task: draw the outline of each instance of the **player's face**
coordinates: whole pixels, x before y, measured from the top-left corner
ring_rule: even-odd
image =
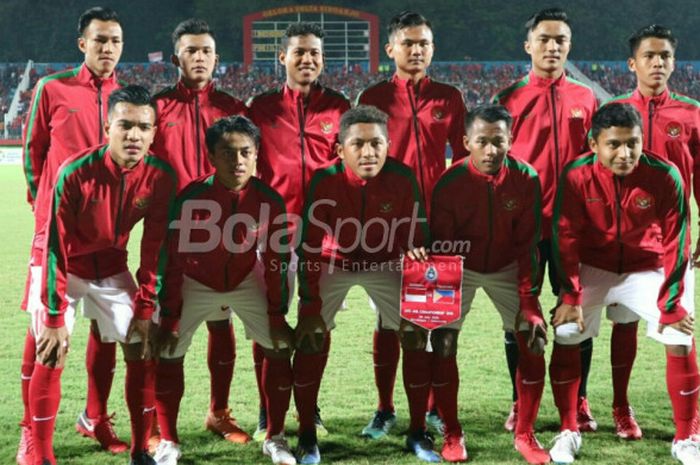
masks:
[[[668,80],[674,70],[675,64],[674,50],[669,40],[653,37],[649,37],[642,40],[636,52],[634,57],[628,60],[628,66],[631,71],[635,72],[639,88],[644,92],[645,91],[652,95],[656,95],[664,91],[666,88]]]
[[[471,163],[478,171],[484,174],[493,175],[497,173],[502,167],[504,159],[510,148],[511,144],[511,135],[505,121],[499,121],[492,123],[487,122],[477,117],[469,128],[468,135],[464,136],[464,145],[470,151]]]
[[[78,40],[78,48],[84,53],[86,66],[98,77],[107,77],[112,74],[121,57],[123,46],[122,30],[120,25],[114,21],[104,21],[93,19],[84,31],[83,35]]]
[[[404,79],[413,78],[422,78],[426,73],[427,68],[431,63],[434,51],[433,34],[430,28],[426,25],[420,25],[403,28],[393,34],[390,38],[389,42],[385,47],[387,55],[394,60],[396,68],[397,74]]]
[[[218,61],[218,56],[216,52],[215,42],[212,36],[208,34],[186,34],[181,36],[177,43],[177,53],[172,56],[172,62],[179,68],[181,76],[185,84],[191,88],[201,88],[207,85],[212,78],[215,67]]]
[[[524,45],[526,53],[531,57],[532,68],[537,76],[549,78],[557,78],[562,74],[571,46],[571,31],[568,25],[562,21],[550,20],[546,20],[538,23],[534,30],[530,31],[527,39]]]
[[[378,175],[385,163],[388,149],[388,140],[380,125],[375,123],[358,123],[351,125],[342,143],[338,145],[337,150],[338,155],[352,172],[363,180],[368,180]]]
[[[209,152],[209,159],[215,169],[215,175],[220,182],[229,189],[239,190],[245,187],[251,177],[255,172],[256,168],[257,152],[255,142],[251,137],[246,134],[235,132],[223,133],[219,141],[215,145],[213,153]]]
[[[136,105],[124,102],[118,102],[110,113],[105,128],[109,141],[109,147],[113,160],[121,167],[130,168],[137,164],[147,154],[155,134],[155,110],[149,105]]]
[[[292,88],[307,87],[317,80],[321,73],[324,65],[322,40],[314,35],[309,33],[309,35],[295,36],[289,38],[287,49],[280,53],[279,60],[285,66],[288,85]]]
[[[602,130],[595,139],[589,139],[589,144],[592,151],[596,153],[601,164],[618,176],[625,176],[633,172],[638,163],[640,157],[642,153],[643,142],[641,128],[637,126],[630,128],[613,126]]]

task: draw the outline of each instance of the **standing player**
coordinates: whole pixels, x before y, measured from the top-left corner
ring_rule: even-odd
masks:
[[[671,450],[673,457],[685,464],[700,464],[700,445],[694,426],[700,383],[693,339],[694,319],[691,301],[695,297],[685,292],[684,275],[688,267],[689,241],[687,201],[681,175],[676,167],[643,150],[642,123],[639,113],[630,104],[609,104],[598,111],[593,118],[589,144],[593,152],[569,163],[563,171],[555,200],[553,222],[553,258],[560,273],[562,297],[552,320],[556,333],[550,368],[552,389],[562,424],[550,453],[555,463],[572,463],[582,443],[576,419],[576,399],[581,372],[579,342],[598,334],[603,306],[621,303],[629,312],[608,315],[616,323],[626,323],[642,318],[648,322],[648,335],[666,346],[666,379],[676,430]]]
[[[282,197],[254,176],[260,132],[246,117],[235,116],[219,120],[206,130],[208,157],[216,172],[193,181],[178,197],[175,210],[181,230],[172,232],[169,246],[170,254],[162,288],[159,294],[161,305],[160,333],[168,349],[161,352],[159,365],[168,369],[159,370],[156,380],[156,404],[163,435],[154,457],[158,465],[176,465],[181,454],[176,425],[179,406],[184,390],[184,357],[200,324],[205,321],[221,322],[230,320],[233,309],[243,322],[248,336],[256,340],[265,350],[263,377],[267,403],[267,437],[262,450],[276,464],[295,465],[295,461],[284,438],[284,420],[289,404],[293,379],[290,360],[294,334],[285,321],[288,299],[286,272],[289,254],[287,241],[285,208]],[[204,251],[188,251],[187,246],[209,242],[212,228],[218,232],[219,241]],[[179,239],[185,228],[190,234],[188,242]],[[193,209],[192,203],[201,204],[210,202],[207,208]],[[193,228],[194,223],[207,223],[207,228]],[[228,223],[242,218],[229,230]],[[262,252],[262,263],[257,258],[257,250]],[[233,231],[228,236],[220,231]]]
[[[335,325],[335,316],[350,288],[355,285],[362,286],[376,304],[385,328],[395,331],[399,328],[399,301],[401,277],[398,259],[402,252],[424,244],[429,234],[415,177],[407,166],[388,157],[387,115],[371,106],[358,106],[344,114],[341,120],[337,152],[340,160],[314,174],[306,197],[299,249],[299,317],[295,332],[297,347],[294,357],[294,395],[300,419],[297,458],[301,464],[316,464],[321,460],[314,423],[314,410],[327,357],[324,341]],[[425,432],[425,411],[431,370],[425,350],[411,350],[404,353],[404,381],[422,388],[407,390],[412,415],[408,446],[420,457],[430,461],[439,461]]]
[[[534,14],[525,24],[527,35],[524,47],[531,60],[531,71],[518,81],[500,92],[493,98],[493,102],[503,104],[514,117],[512,153],[530,163],[538,172],[543,192],[543,237],[540,244],[541,274],[543,280],[545,264],[549,262],[548,269],[549,280],[554,294],[558,294],[558,284],[550,253],[550,240],[552,209],[557,182],[564,166],[586,149],[586,134],[597,105],[593,92],[583,84],[568,77],[565,72],[565,65],[571,46],[571,30],[567,14],[559,8],[549,8]],[[515,335],[510,332],[505,332],[505,350],[513,387],[513,399],[517,399],[515,374],[519,350]],[[595,430],[597,425],[588,408],[585,383],[582,382],[579,399],[579,423],[583,431]],[[582,343],[582,371],[587,374],[590,366],[592,339]],[[512,431],[516,423],[517,405],[515,401],[505,426]]]
[[[60,381],[78,302],[84,298],[93,302],[82,310],[87,317],[95,320],[103,339],[121,342],[126,362],[126,399],[131,419],[131,465],[155,464],[145,449],[155,404],[153,388],[153,364],[150,357],[149,334],[154,306],[158,256],[167,232],[168,215],[174,198],[177,181],[173,170],[167,163],[147,154],[155,133],[155,110],[147,90],[139,86],[128,86],[109,95],[107,122],[104,128],[108,138],[107,145],[91,148],[66,161],[58,171],[55,184],[43,183],[36,207],[37,216],[45,220],[46,230],[45,243],[34,245],[43,250],[41,270],[31,270],[42,277],[33,280],[27,308],[32,314],[32,329],[37,341],[37,361],[29,389],[35,464],[54,465],[53,431],[60,400]],[[136,274],[138,286],[127,267],[127,244],[131,230],[140,220],[144,221],[140,266]]]
[[[253,98],[249,103],[249,116],[261,130],[261,144],[258,163],[258,174],[261,179],[282,195],[291,218],[299,219],[312,173],[336,157],[334,150],[341,115],[351,107],[345,96],[319,84],[318,79],[324,68],[323,47],[324,32],[317,24],[305,23],[294,23],[288,27],[282,40],[279,60],[286,70],[286,83],[282,88],[269,91]],[[262,386],[260,379],[262,374],[263,352],[258,345],[254,343],[254,356],[259,390]],[[260,421],[255,436],[257,440],[264,437],[266,415],[261,404]],[[292,254],[289,278],[291,290],[293,289],[297,255]],[[327,434],[317,410],[315,421],[320,434]],[[296,243],[296,220],[290,227],[292,243]],[[330,345],[330,338],[326,338],[326,344]],[[323,363],[327,360],[327,347]],[[264,394],[260,391],[261,400]]]
[[[114,71],[123,49],[122,30],[117,13],[108,8],[96,7],[85,11],[79,18],[77,44],[84,57],[84,63],[78,68],[44,77],[36,84],[23,136],[23,160],[30,204],[34,207],[41,192],[50,192],[58,167],[70,156],[103,142],[107,108],[107,99],[111,92],[119,87]],[[118,438],[112,428],[111,417],[107,415],[107,402],[111,388],[116,360],[116,344],[102,339],[96,323],[92,321],[86,352],[87,390],[86,409],[79,415],[76,425],[78,432],[99,442],[102,448],[113,453],[125,452],[129,446]],[[28,390],[34,367],[36,341],[29,330],[25,342],[21,372],[24,415],[21,425],[22,431],[17,457],[18,465],[30,463],[30,413],[28,399]],[[43,235],[44,225],[35,218],[35,232]],[[39,262],[32,262],[30,266],[39,266]],[[21,308],[26,308],[26,297]]]
[[[217,89],[213,79],[213,73],[218,61],[214,34],[204,20],[192,18],[179,23],[172,34],[174,52],[171,58],[173,64],[178,67],[180,78],[176,84],[153,97],[159,113],[158,128],[153,146],[153,153],[169,162],[177,172],[180,192],[192,180],[214,171],[206,152],[205,129],[221,118],[246,112],[244,103]],[[250,436],[240,428],[230,413],[228,400],[234,370],[235,354],[235,340],[231,319],[206,321],[209,337],[207,361],[210,373],[210,407],[205,420],[205,428],[236,444],[250,441]],[[157,376],[168,377],[169,363],[158,364]],[[151,441],[151,448],[157,444],[158,436]]]
[[[464,134],[465,105],[460,91],[454,87],[431,79],[427,74],[434,52],[432,24],[426,18],[415,12],[405,11],[393,17],[388,25],[388,42],[385,47],[387,55],[395,61],[395,73],[391,80],[383,81],[368,88],[358,98],[358,103],[375,106],[389,115],[388,127],[391,144],[390,155],[411,167],[418,180],[422,198],[426,206],[430,206],[430,196],[434,185],[446,167],[445,157],[446,143],[450,142],[454,162],[467,155],[462,141]],[[373,418],[361,434],[376,439],[385,436],[395,422],[393,391],[399,358],[399,341],[395,332],[381,330],[382,324],[379,320],[374,335],[374,356],[375,378],[378,394],[378,407]],[[429,418],[434,425],[439,419],[433,411]]]
[[[435,399],[448,437],[462,434],[457,417],[457,397],[459,381],[456,360],[457,340],[464,318],[470,309],[476,290],[482,286],[500,314],[504,330],[516,333],[520,351],[517,380],[519,411],[515,433],[515,447],[530,464],[549,463],[549,455],[534,437],[534,426],[544,386],[545,366],[543,352],[537,349],[536,342],[544,342],[546,327],[538,301],[539,291],[538,244],[541,232],[541,191],[538,177],[533,167],[509,155],[512,118],[504,107],[497,105],[485,105],[472,109],[467,118],[465,144],[471,155],[468,159],[452,165],[441,177],[433,190],[431,217],[432,240],[437,243],[469,244],[469,251],[454,250],[464,256],[462,290],[462,320],[434,331],[432,335],[446,342],[434,347],[432,381]]]
[[[688,198],[693,190],[696,201],[700,206],[700,190],[696,185],[700,180],[694,176],[700,165],[700,103],[692,99],[669,91],[667,83],[674,69],[677,40],[669,29],[658,25],[650,25],[637,30],[629,39],[630,55],[628,62],[631,71],[635,72],[637,80],[637,90],[614,98],[610,102],[631,104],[640,112],[644,126],[644,149],[659,155],[674,164],[680,171]],[[626,439],[639,439],[643,436],[627,399],[627,389],[636,353],[637,341],[637,321],[625,324],[618,323],[613,326],[611,341],[611,360],[614,395],[613,402],[613,414],[617,435]],[[694,296],[694,274],[691,266],[686,273],[686,292]],[[625,312],[624,307],[608,307],[608,312]],[[696,246],[695,261],[698,254]]]

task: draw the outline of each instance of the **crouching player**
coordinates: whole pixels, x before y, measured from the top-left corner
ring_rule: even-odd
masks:
[[[203,322],[230,320],[233,310],[243,322],[247,335],[266,350],[263,371],[268,429],[263,451],[276,464],[294,465],[296,461],[290,452],[283,434],[284,420],[289,404],[293,382],[290,361],[294,333],[285,321],[288,299],[286,273],[289,257],[285,205],[280,195],[253,175],[256,169],[257,152],[260,142],[260,131],[250,120],[240,115],[219,120],[207,129],[205,138],[209,159],[215,172],[195,180],[179,194],[175,208],[177,220],[173,222],[168,247],[168,261],[159,295],[161,303],[158,345],[161,349],[156,379],[156,401],[161,437],[155,456],[158,465],[175,465],[181,454],[176,426],[177,415],[184,389],[183,361],[195,332]],[[261,252],[262,262],[256,257]]]
[[[692,296],[684,292],[684,278],[689,258],[688,209],[681,176],[676,167],[643,150],[642,123],[639,113],[630,104],[608,104],[593,116],[590,143],[592,152],[577,159],[565,167],[556,195],[553,222],[553,255],[560,273],[562,301],[556,310],[552,322],[556,329],[554,347],[550,367],[552,389],[561,419],[561,430],[550,453],[554,463],[572,463],[581,443],[576,421],[576,397],[580,375],[579,342],[598,334],[603,306],[619,304],[630,311],[612,314],[613,323],[627,323],[643,319],[648,323],[647,335],[665,345],[667,389],[671,400],[676,430],[671,450],[673,457],[685,464],[700,464],[700,442],[693,433],[700,385],[693,338],[694,322]]]
[[[500,314],[505,331],[516,332],[520,353],[516,375],[519,409],[515,431],[515,447],[530,464],[549,463],[549,455],[536,440],[533,429],[544,387],[545,365],[543,353],[546,331],[538,300],[539,292],[538,242],[540,238],[542,199],[539,179],[533,167],[510,156],[512,118],[506,109],[499,105],[485,105],[474,108],[467,117],[464,144],[470,153],[469,157],[448,169],[440,178],[433,192],[431,215],[431,232],[434,246],[444,252],[450,244],[453,254],[463,255],[462,317],[459,321],[434,331],[432,337],[434,351],[432,383],[439,413],[445,424],[445,438],[461,437],[461,429],[457,420],[458,377],[456,355],[458,334],[478,288],[483,288]]]
[[[42,266],[31,286],[29,308],[32,314],[32,328],[37,340],[37,361],[29,390],[35,465],[52,465],[56,463],[52,444],[54,425],[60,399],[60,379],[67,353],[77,305],[84,298],[92,304],[83,308],[84,316],[96,321],[103,340],[121,342],[126,362],[126,399],[131,419],[131,465],[154,464],[153,460],[146,452],[146,441],[154,410],[153,369],[149,347],[149,334],[154,304],[158,257],[167,232],[167,222],[177,183],[173,170],[168,164],[147,154],[154,136],[156,113],[147,90],[138,86],[129,86],[111,93],[108,103],[107,145],[92,148],[66,161],[59,170],[52,190],[41,195],[35,214],[47,216],[45,235],[34,242],[43,250]],[[144,219],[140,267],[136,275],[138,286],[127,268],[127,244],[131,228]]]
[[[296,332],[297,349],[294,360],[294,395],[300,418],[298,460],[304,464],[315,464],[321,461],[314,423],[315,408],[324,366],[322,348],[329,331],[335,327],[335,316],[350,288],[356,285],[363,287],[377,307],[384,328],[395,331],[399,328],[400,268],[398,260],[402,252],[424,244],[429,234],[417,182],[409,167],[388,157],[387,115],[373,107],[361,105],[344,113],[340,121],[338,155],[340,159],[327,168],[316,171],[311,181],[304,210],[300,244],[298,248],[299,264],[299,317]],[[406,377],[414,384],[421,384],[421,389],[409,391],[413,435],[409,436],[410,446],[425,438],[425,416],[429,379],[424,382],[411,378],[411,374],[424,375],[423,367],[415,368],[416,361],[426,352],[418,351],[404,354],[404,363],[408,368]]]

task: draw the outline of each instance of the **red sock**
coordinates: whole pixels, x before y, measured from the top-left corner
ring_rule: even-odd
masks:
[[[531,352],[527,346],[527,333],[517,332],[516,336],[519,350],[519,356],[516,377],[516,384],[518,395],[518,414],[515,434],[534,432],[534,426],[537,416],[543,392],[545,379],[545,361],[543,355],[537,355]]]
[[[561,430],[578,431],[578,426],[576,421],[578,388],[580,382],[581,372],[580,349],[579,345],[560,345],[555,342],[554,345],[549,368],[550,378],[555,404],[558,408],[561,421]]]
[[[284,432],[284,421],[290,403],[292,388],[294,381],[291,364],[289,359],[278,359],[265,357],[263,368],[263,381],[266,394],[267,403],[266,407],[267,417],[267,439]]]
[[[131,441],[131,455],[147,450],[147,443],[151,428],[155,406],[154,378],[155,373],[154,362],[150,360],[131,360],[126,362],[125,396],[130,415],[132,436]]]
[[[667,361],[666,374],[667,386],[672,405],[676,431],[674,439],[679,440],[687,439],[693,432],[693,420],[696,414],[698,399],[698,391],[700,387],[700,378],[696,358],[693,350],[688,356],[675,356],[667,353]]]
[[[317,403],[321,380],[323,375],[328,356],[329,339],[327,334],[321,352],[314,354],[306,354],[297,350],[294,356],[293,366],[294,386],[293,391],[295,402],[299,416],[299,433],[315,433],[315,410]]]
[[[400,356],[400,345],[397,333],[393,331],[379,329],[374,331],[373,346],[373,354],[375,381],[378,394],[378,405],[377,409],[380,411],[394,411],[393,394],[398,364]]]
[[[210,407],[211,411],[216,411],[228,408],[229,393],[232,380],[236,356],[235,347],[235,338],[232,323],[225,327],[209,327],[208,350],[208,365],[210,373],[210,388],[211,396]]]
[[[155,402],[158,421],[162,438],[176,443],[180,443],[177,431],[177,420],[180,404],[184,391],[184,370],[183,361],[175,362],[164,362],[162,358],[156,366],[155,391]]]
[[[428,396],[431,385],[433,354],[420,350],[404,350],[402,367],[404,384],[410,411],[410,426],[409,431],[412,432],[425,430],[425,414],[427,407]]]
[[[21,423],[22,426],[31,426],[31,418],[29,402],[29,390],[36,357],[36,341],[29,328],[25,338],[25,344],[22,358],[21,371],[21,390],[24,409],[23,417]]]
[[[458,403],[459,377],[456,356],[442,357],[434,353],[432,363],[432,385],[430,391],[433,394],[439,414],[445,426],[445,435],[458,436],[462,436],[462,430],[458,418]]]
[[[436,410],[438,408],[437,406],[437,402],[436,402],[434,389],[432,387],[429,391],[427,407],[427,412],[431,412]]]
[[[87,389],[86,413],[88,418],[96,419],[107,415],[107,402],[109,397],[114,376],[114,371],[116,364],[116,343],[110,342],[106,343],[101,341],[100,337],[90,330],[86,349],[86,353]]]
[[[614,324],[611,339],[611,357],[612,377],[614,394],[613,401],[613,407],[625,407],[629,405],[627,394],[630,377],[636,355],[637,347],[637,323],[630,324]]]
[[[63,368],[51,368],[36,362],[33,372],[29,390],[30,411],[32,412],[32,420],[31,425],[34,450],[34,460],[36,464],[43,465],[45,460],[49,461],[52,465],[56,463],[53,448],[53,436],[56,417],[60,403],[61,391],[60,378]]]
[[[255,374],[259,397],[259,404],[260,408],[265,408],[267,401],[265,395],[265,389],[263,383],[263,365],[265,357],[264,351],[262,346],[260,346],[257,342],[253,342],[252,347]]]

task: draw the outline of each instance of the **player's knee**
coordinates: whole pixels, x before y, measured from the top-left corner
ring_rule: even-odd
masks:
[[[211,330],[224,329],[228,328],[231,324],[231,323],[230,319],[224,319],[226,320],[208,321],[206,322],[207,328]]]
[[[683,357],[688,356],[692,350],[692,346],[680,345],[666,345],[666,352],[672,356]]]
[[[433,331],[431,337],[431,341],[434,353],[438,356],[443,358],[455,356],[457,352],[457,345],[459,333],[457,330],[442,329]]]
[[[265,348],[262,349],[266,358],[274,359],[278,360],[287,359],[291,358],[292,351],[288,348],[285,348],[277,350]]]
[[[308,337],[301,340],[300,344],[297,346],[297,350],[305,354],[317,354],[321,352],[324,346],[325,338],[327,333],[315,333],[313,336],[313,343]]]
[[[43,354],[37,353],[36,360],[40,364],[50,368],[62,368],[64,363],[60,361],[56,351],[51,351],[53,352],[47,354]]]
[[[412,351],[416,351],[425,350],[426,346],[425,338],[427,337],[423,334],[420,334],[416,331],[405,331],[402,336],[401,341],[401,345],[403,350]]]

